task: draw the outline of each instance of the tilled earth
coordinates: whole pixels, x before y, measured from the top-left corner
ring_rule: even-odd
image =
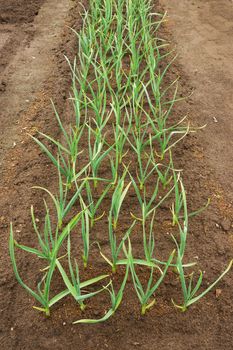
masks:
[[[0,3],[0,7],[1,11],[0,16],[0,23],[3,24],[17,24],[21,23],[25,24],[28,23],[33,22],[36,15],[38,15],[38,12],[45,1],[46,0],[9,0],[6,2],[5,0],[1,0]]]
[[[231,272],[211,293],[185,313],[176,312],[170,301],[171,297],[179,295],[179,284],[176,279],[168,277],[157,295],[158,303],[144,319],[140,317],[139,306],[131,285],[127,288],[123,304],[115,316],[106,323],[93,326],[74,326],[71,322],[80,318],[80,312],[69,299],[54,308],[49,319],[32,309],[33,301],[15,280],[9,259],[8,248],[9,222],[13,221],[17,239],[32,246],[34,238],[30,221],[30,205],[36,205],[38,218],[42,219],[42,198],[31,188],[34,184],[56,190],[56,171],[27,135],[36,133],[36,129],[58,135],[57,129],[49,99],[53,99],[63,117],[69,120],[68,96],[70,84],[70,76],[63,54],[73,57],[76,49],[76,39],[67,26],[78,29],[81,24],[79,1],[60,0],[28,1],[0,1],[0,6],[0,129],[1,137],[0,164],[0,209],[1,258],[0,271],[1,349],[37,350],[42,349],[123,349],[189,350],[198,348],[205,350],[231,350],[233,342],[232,292],[233,284]],[[193,125],[205,125],[207,116],[211,116],[214,124],[188,137],[175,151],[176,164],[184,170],[184,180],[187,190],[190,209],[197,209],[211,197],[211,204],[205,212],[190,221],[190,232],[188,254],[189,258],[198,257],[200,266],[205,272],[205,288],[222,270],[233,256],[232,204],[229,185],[232,168],[220,154],[216,143],[218,130],[212,130],[217,124],[213,116],[219,121],[217,106],[213,107],[210,99],[211,91],[217,91],[219,75],[210,81],[207,74],[216,75],[216,58],[209,54],[211,45],[213,50],[218,50],[219,42],[210,38],[207,23],[216,23],[215,10],[204,12],[207,6],[218,6],[218,2],[207,0],[204,5],[198,0],[189,1],[185,0],[171,2],[160,0],[160,6],[169,6],[171,20],[162,30],[162,34],[173,43],[177,41],[177,51],[196,56],[196,52],[189,54],[193,47],[190,40],[181,38],[182,26],[187,38],[190,28],[190,37],[195,38],[196,33],[191,31],[196,25],[206,40],[197,44],[204,56],[198,68],[201,72],[200,76],[189,74],[196,69],[196,61],[186,62],[184,54],[176,62],[170,74],[170,79],[181,74],[180,93],[184,96],[194,90],[198,92],[197,80],[208,79],[208,90],[200,83],[201,95],[196,93],[176,107],[175,114],[181,116],[188,114]],[[233,101],[228,93],[232,86],[232,78],[220,64],[217,68],[224,86],[217,92],[223,106],[228,105],[233,109]],[[17,258],[20,271],[27,283],[34,280],[33,262],[20,254]],[[101,296],[91,302],[91,308],[86,311],[88,316],[100,317],[107,306],[105,299]],[[225,46],[232,38],[230,28],[216,28],[222,38],[223,61],[227,62]],[[218,20],[226,23],[232,7],[230,1],[218,15]],[[231,118],[224,118],[225,131],[232,128]],[[158,227],[163,227],[167,208],[163,209]],[[219,177],[219,164],[224,168],[225,182]],[[226,147],[225,154],[232,158],[232,149]],[[231,136],[223,131],[220,138]],[[218,159],[215,167],[214,153]],[[98,231],[101,236],[101,224]],[[182,22],[179,16],[182,12]],[[98,270],[99,265],[92,270]]]

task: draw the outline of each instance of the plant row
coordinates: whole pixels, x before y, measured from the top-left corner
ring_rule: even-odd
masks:
[[[194,277],[194,262],[184,262],[189,229],[189,218],[204,210],[209,203],[195,212],[188,212],[186,193],[182,179],[182,171],[175,168],[173,158],[173,149],[188,133],[195,131],[184,118],[177,120],[172,113],[174,104],[181,99],[177,96],[178,78],[170,83],[167,74],[174,59],[174,54],[168,50],[166,41],[158,37],[159,29],[166,16],[153,12],[152,2],[148,0],[90,0],[88,10],[84,9],[82,29],[77,33],[78,53],[73,63],[67,59],[72,77],[72,90],[70,96],[74,117],[68,126],[53,107],[60,132],[59,140],[40,132],[37,137],[32,137],[58,170],[58,194],[51,193],[48,189],[36,186],[48,195],[44,201],[45,208],[44,227],[38,227],[33,207],[31,211],[32,223],[39,243],[35,249],[16,242],[11,224],[9,247],[14,271],[18,281],[35,299],[41,305],[34,307],[49,316],[51,307],[70,294],[84,312],[86,300],[100,293],[110,293],[111,305],[108,312],[99,320],[82,319],[75,322],[94,323],[104,321],[113,315],[121,303],[126,285],[130,277],[141,305],[141,313],[145,314],[155,303],[155,293],[165,278],[169,269],[179,276],[183,301],[179,305],[173,300],[174,305],[183,311],[208,293],[231,268],[232,261],[221,275],[205,290],[201,289],[203,274]],[[36,291],[24,283],[18,271],[15,255],[16,247],[43,260],[42,278]],[[160,209],[167,202],[169,206],[170,222],[173,232],[170,236],[172,248],[166,259],[162,259],[156,245],[155,229]],[[94,242],[96,242],[104,264],[109,265],[111,270],[83,282],[80,263],[88,270]],[[103,249],[95,234],[96,222],[103,222],[102,228],[108,232],[108,252]],[[118,291],[112,282],[111,274],[116,273],[119,266],[125,266],[125,276]],[[64,284],[64,289],[51,298],[52,283],[56,274],[60,274]],[[138,264],[151,272],[145,286],[137,269]],[[134,237],[139,233],[141,238],[140,256],[135,251]],[[87,291],[88,286],[98,285],[105,284],[93,291]],[[55,224],[53,211],[48,204],[52,200],[56,213]],[[131,207],[130,197],[136,204],[135,212]],[[120,224],[123,220],[128,223],[126,229]]]

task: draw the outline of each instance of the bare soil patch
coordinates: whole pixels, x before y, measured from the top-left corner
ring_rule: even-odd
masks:
[[[6,0],[0,0],[0,23],[14,24],[15,23],[28,23],[33,22],[34,18],[38,13],[39,10],[41,6],[44,2],[46,0],[10,0],[4,1]]]
[[[232,1],[226,0],[220,1],[216,0],[208,1],[197,0],[193,1],[185,0],[175,0],[171,2],[166,0],[161,0],[161,4],[169,11],[169,20],[167,26],[168,30],[172,33],[171,41],[177,45],[177,51],[183,71],[191,83],[193,90],[193,94],[190,100],[190,111],[193,117],[201,124],[207,124],[206,128],[200,136],[200,142],[205,152],[205,158],[208,165],[213,171],[218,181],[224,189],[226,195],[233,204],[233,168],[231,165],[233,162],[233,118],[233,62],[232,58],[233,54],[233,5]]]

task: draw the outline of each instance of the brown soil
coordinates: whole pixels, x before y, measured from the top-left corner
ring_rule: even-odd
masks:
[[[2,72],[3,80],[0,101],[2,107],[0,123],[2,136],[0,191],[1,215],[0,219],[1,237],[1,293],[0,298],[1,320],[0,332],[2,349],[63,349],[130,349],[189,350],[197,348],[207,350],[231,350],[233,345],[232,294],[232,272],[211,293],[185,313],[177,312],[171,304],[171,298],[179,298],[179,282],[171,273],[157,295],[157,304],[145,318],[140,317],[139,307],[131,283],[127,288],[123,303],[116,315],[106,323],[93,326],[71,324],[82,316],[72,300],[67,299],[55,307],[49,320],[32,309],[33,301],[14,279],[8,253],[9,220],[13,221],[17,240],[32,245],[34,241],[29,214],[31,203],[36,205],[38,218],[43,219],[42,198],[30,186],[40,185],[56,190],[56,170],[25,133],[35,133],[36,129],[56,135],[57,131],[49,99],[53,98],[63,116],[69,120],[69,109],[67,99],[70,84],[69,73],[62,54],[74,55],[75,38],[65,25],[73,26],[78,29],[81,23],[78,2],[46,0],[32,23],[22,27],[19,20],[8,14],[10,23],[17,23],[7,27],[10,35],[8,39],[3,39],[7,28],[0,29],[0,43],[4,41],[1,48],[0,65],[4,66]],[[165,0],[160,0],[164,7],[169,5],[171,20],[163,29],[163,36],[177,42],[177,51],[182,55],[173,67],[169,77],[173,79],[176,74],[182,75],[180,93],[187,96],[195,87],[195,95],[176,106],[175,115],[182,116],[188,113],[193,124],[201,125],[214,116],[219,122],[211,124],[203,131],[189,135],[185,141],[175,152],[176,165],[184,169],[184,179],[187,190],[190,209],[197,209],[210,197],[212,202],[207,211],[190,221],[190,234],[187,253],[189,260],[198,255],[201,268],[206,271],[204,287],[222,270],[233,255],[232,203],[229,195],[231,170],[226,162],[232,155],[232,149],[225,148],[223,157],[218,149],[220,140],[226,139],[230,142],[231,121],[229,116],[233,106],[230,93],[233,80],[229,73],[231,64],[228,48],[232,37],[227,19],[231,18],[232,4],[218,5],[217,1],[206,0],[203,6],[201,1],[176,0],[171,3]],[[25,281],[35,285],[34,263],[21,253],[17,260]],[[108,304],[104,294],[90,302],[85,317],[101,317]],[[158,235],[171,230],[165,220],[169,208],[163,207],[158,224]],[[51,41],[43,43],[46,37],[44,29],[49,23],[54,30]],[[221,45],[223,64],[216,65],[216,57],[211,54]],[[221,41],[213,40],[213,30],[209,30],[211,23],[216,26],[216,15],[221,27],[215,27]],[[90,275],[107,268],[99,261],[86,275]],[[195,45],[197,34],[192,28],[197,28],[205,40],[198,42],[199,54]],[[101,223],[96,226],[97,236],[102,242],[104,234]],[[162,253],[170,249],[167,239],[160,248]],[[8,11],[9,2],[1,6],[1,14]],[[40,58],[37,64],[31,63],[31,56]],[[223,181],[219,171],[222,167],[225,176]],[[128,225],[122,222],[119,231]],[[9,61],[4,60],[8,49]],[[30,6],[26,0],[25,12]],[[221,106],[216,100],[216,95],[221,101]],[[191,74],[196,69],[201,73]],[[137,206],[132,198],[132,206]]]
[[[44,2],[44,0],[10,0],[4,1],[6,0],[0,0],[0,7],[1,11],[0,16],[0,23],[5,23],[9,24],[18,23],[29,23],[34,21],[34,17],[37,15],[39,10],[41,6]]]
[[[205,158],[208,165],[214,172],[225,191],[225,195],[233,202],[233,168],[231,165],[233,162],[233,137],[232,139],[233,125],[232,119],[233,111],[233,62],[232,58],[233,54],[233,5],[232,1],[226,0],[221,1],[217,0],[207,1],[197,0],[193,1],[185,0],[180,1],[176,0],[171,1],[165,0],[161,0],[161,4],[169,11],[169,19],[167,27],[173,34],[173,43],[176,42],[179,59],[186,76],[191,82],[194,93],[189,101],[192,116],[199,120],[199,124],[207,124],[206,128],[200,137],[200,142],[205,152]]]

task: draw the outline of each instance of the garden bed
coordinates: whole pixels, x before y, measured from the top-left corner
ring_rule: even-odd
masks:
[[[3,263],[3,278],[1,278],[2,298],[1,308],[3,316],[2,326],[3,349],[66,349],[80,348],[90,350],[98,347],[102,349],[141,349],[156,348],[164,350],[170,347],[179,350],[198,347],[202,349],[231,349],[231,293],[232,279],[229,273],[211,293],[184,313],[175,309],[171,302],[171,298],[178,300],[180,293],[179,280],[173,272],[169,272],[164,283],[156,294],[156,304],[146,316],[141,317],[139,304],[132,283],[127,284],[122,304],[114,317],[104,324],[94,325],[73,325],[72,322],[84,316],[71,298],[65,299],[55,306],[49,319],[32,309],[34,302],[15,281],[8,254],[9,218],[13,221],[17,239],[23,244],[33,245],[35,237],[30,220],[30,205],[34,204],[39,222],[43,221],[43,202],[37,191],[29,189],[34,185],[41,185],[55,192],[57,188],[57,179],[56,170],[36,145],[23,133],[17,146],[5,153],[1,183],[2,188],[1,201],[2,205],[1,230],[4,248]],[[232,256],[231,237],[228,232],[232,229],[223,223],[223,218],[230,218],[231,208],[215,178],[206,165],[205,155],[197,133],[188,136],[175,150],[174,159],[177,168],[184,169],[183,179],[187,190],[189,211],[202,207],[210,197],[211,204],[206,211],[195,217],[190,219],[190,233],[187,256],[191,259],[198,259],[202,269],[206,271],[204,287],[207,287],[207,281],[213,281],[224,268]],[[60,56],[56,56],[55,61],[58,65],[58,69],[46,83],[42,92],[38,94],[35,101],[20,117],[20,130],[26,127],[30,133],[37,135],[35,128],[55,136],[60,135],[47,98],[52,97],[68,126],[71,111],[67,100],[63,99],[69,92],[69,72],[65,67]],[[162,206],[156,220],[156,241],[159,245],[159,250],[165,257],[172,246],[167,234],[172,230],[169,220],[170,204]],[[84,317],[101,318],[109,306],[109,301],[105,294],[101,294],[89,302]],[[87,272],[80,270],[85,278],[110,271],[100,258],[98,247],[94,247],[90,259],[90,268]],[[26,281],[32,284],[37,276],[33,270],[36,265],[32,260],[20,253],[18,257],[19,271]],[[192,89],[187,81],[178,63],[175,63],[166,80],[172,82],[177,75],[182,75],[180,83],[180,94],[187,95]],[[75,41],[69,31],[65,30],[61,36],[63,44],[56,51],[69,52],[71,58],[70,48],[75,48]],[[107,231],[103,232],[103,227],[107,228],[107,218],[95,224],[95,237],[107,248]],[[121,217],[129,216],[128,208],[137,210],[138,205],[137,198],[132,194],[129,201],[122,208]],[[183,102],[175,108],[174,116],[176,120],[185,115],[190,108],[189,100]],[[118,274],[112,276],[115,286],[119,287],[125,272],[124,268],[120,268]],[[118,231],[123,232],[128,226],[128,221],[123,219],[119,221]],[[144,268],[139,267],[138,273],[143,283],[148,276]],[[134,237],[134,244],[139,254],[141,245],[137,233]],[[170,37],[165,25],[161,30],[161,34],[166,38]],[[73,26],[75,16],[70,14],[66,21]],[[107,201],[102,210],[107,212],[110,205]],[[59,277],[56,281],[56,289],[62,285]],[[111,174],[105,171],[103,175],[107,177]],[[55,85],[59,80],[59,91]],[[198,119],[191,122],[197,124]],[[85,141],[80,147],[85,147]]]

